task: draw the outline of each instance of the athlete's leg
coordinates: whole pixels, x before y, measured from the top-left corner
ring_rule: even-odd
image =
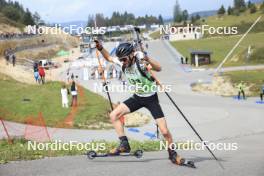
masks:
[[[158,97],[157,94],[156,94],[146,99],[144,106],[150,111],[158,126],[167,143],[168,143],[169,148],[168,149],[169,159],[175,164],[182,165],[182,161],[184,161],[184,159],[179,156],[176,151],[171,148],[170,147],[173,142],[173,139],[171,134],[167,126],[166,119],[165,121],[164,114],[159,103]]]
[[[118,136],[120,137],[125,136],[124,129],[123,125],[119,119],[122,116],[129,113],[130,111],[128,107],[123,103],[119,104],[110,114],[110,118],[113,125],[116,131]]]
[[[156,121],[157,124],[161,133],[164,137],[166,141],[167,141],[169,146],[171,146],[169,145],[173,143],[173,141],[172,136],[167,126],[167,125],[166,121],[164,117],[160,118],[157,118]]]
[[[244,90],[242,90],[243,98],[244,100],[245,98],[245,94]]]
[[[161,118],[157,118],[156,120],[156,124],[157,123],[161,132],[169,146],[168,149],[169,158],[172,162],[173,163],[178,165],[182,165],[185,160],[186,159],[181,158],[175,150],[169,147],[174,145],[170,145],[173,143],[173,139],[171,134],[167,126],[167,125],[166,121],[164,117]]]

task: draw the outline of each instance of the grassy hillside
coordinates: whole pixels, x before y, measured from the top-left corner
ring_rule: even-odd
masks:
[[[213,67],[217,66],[221,62],[236,43],[249,28],[259,16],[262,15],[260,11],[251,15],[248,11],[243,13],[238,16],[230,15],[225,15],[221,17],[217,16],[212,16],[205,19],[201,24],[206,24],[210,26],[215,27],[233,26],[238,28],[238,33],[242,35],[229,35],[214,36],[205,34],[205,38],[199,40],[195,40],[181,41],[172,42],[172,44],[182,55],[190,57],[189,50],[208,50],[213,52],[212,57],[212,64],[207,67]],[[233,53],[224,66],[255,65],[258,64],[264,64],[264,57],[261,56],[264,48],[264,17],[259,21],[249,34],[237,48]],[[250,45],[252,49],[252,54],[250,58],[247,58],[247,50]]]
[[[153,39],[160,39],[161,36],[160,31],[154,31],[156,32],[152,32],[149,36]]]
[[[259,11],[253,14],[251,14],[247,11],[248,12],[242,13],[238,16],[232,15],[225,15],[220,17],[218,16],[212,16],[207,18],[202,22],[201,20],[201,25],[206,25],[204,24],[214,27],[221,27],[230,26],[237,27],[239,35],[240,34],[245,33],[249,28],[255,21],[259,16],[263,16],[263,14]],[[261,19],[252,30],[251,33],[264,32],[264,18],[262,17]],[[206,35],[206,37],[212,37],[207,35]]]
[[[225,37],[212,38],[208,38],[197,40],[179,41],[170,43],[181,53],[185,56],[191,57],[190,56],[189,51],[193,49],[194,50],[208,50],[213,52],[212,57],[212,64],[209,66],[215,66],[219,64],[224,58],[232,48],[235,44],[241,37],[242,36],[223,36]],[[224,66],[235,66],[247,64],[253,65],[258,64],[264,64],[264,60],[256,60],[252,59],[246,60],[246,55],[249,44],[253,49],[253,51],[257,49],[258,48],[263,48],[264,46],[264,33],[257,33],[255,34],[249,34],[234,52],[234,53],[229,59]]]
[[[24,123],[28,117],[38,117],[38,113],[42,112],[45,119],[47,125],[53,127],[64,122],[71,110],[70,108],[66,109],[61,107],[61,94],[60,96],[61,82],[49,82],[44,85],[31,85],[20,83],[0,73],[0,85],[1,89],[0,94],[0,116],[7,120]],[[107,113],[109,106],[107,101],[102,97],[98,95],[87,90],[83,89],[83,95],[81,98],[79,95],[79,105],[75,116],[73,125],[76,127],[87,128],[88,125],[95,124],[99,122],[109,123],[109,119]],[[25,99],[29,99],[31,101],[25,101]]]
[[[21,39],[6,40],[0,41],[0,55],[3,55],[5,50],[9,48],[16,49],[17,53],[16,54],[18,59],[23,58],[37,59],[44,58],[50,58],[56,55],[57,52],[62,49],[67,50],[71,48],[76,47],[78,46],[79,40],[76,38],[69,35],[64,34],[58,35],[47,34],[47,35],[36,36],[31,38]],[[35,49],[36,48],[40,48],[39,52],[31,49]],[[48,47],[51,46],[53,47]]]
[[[252,24],[260,15],[264,15],[260,13],[262,12],[257,11],[259,12],[253,13],[255,14],[251,14],[248,12],[242,13],[238,16],[232,15],[225,15],[221,17],[215,16],[208,17],[206,18],[204,23],[214,27],[223,26],[234,26],[238,25],[242,23],[250,23]],[[263,18],[262,21],[264,21]]]
[[[6,25],[15,27],[21,30],[24,28],[24,25],[20,23],[18,23],[8,18],[1,13],[0,14],[0,31],[7,32],[6,29],[2,28],[1,29],[1,24],[3,27],[4,23]],[[12,31],[8,31],[10,32]]]

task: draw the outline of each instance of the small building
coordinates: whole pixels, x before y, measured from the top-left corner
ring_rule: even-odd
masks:
[[[201,65],[204,65],[211,64],[211,56],[212,52],[208,51],[198,50],[192,50],[191,52],[190,50],[191,65],[195,65],[197,67]]]

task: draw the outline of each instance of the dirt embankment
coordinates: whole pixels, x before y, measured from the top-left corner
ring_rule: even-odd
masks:
[[[211,83],[197,83],[192,86],[192,90],[198,92],[208,94],[212,94],[222,96],[233,96],[238,94],[238,90],[237,85],[234,85],[228,77],[224,76],[216,76],[215,78],[214,76]],[[252,95],[252,93],[249,88],[253,85],[246,85],[245,92],[246,95]]]
[[[25,58],[36,59],[36,60],[40,58],[50,58],[56,55],[56,51],[57,52],[61,49],[67,50],[74,47],[78,47],[80,41],[76,38],[68,35],[42,35],[40,36],[35,36],[30,38],[24,39],[20,39],[6,40],[0,41],[0,55],[4,56],[3,55],[5,50],[10,48],[14,51],[15,51],[18,58]]]
[[[79,56],[78,48],[79,44],[79,39],[70,35],[62,33],[63,34],[46,34],[33,36],[29,38],[19,39],[4,40],[0,40],[0,72],[10,76],[14,79],[18,81],[30,84],[34,84],[33,70],[32,68],[33,64],[29,60],[34,60],[49,59],[53,58],[52,60],[60,62],[63,68],[57,69],[48,70],[46,76],[46,80],[57,80],[57,75],[58,70],[64,69],[64,65],[63,62],[65,58],[56,57],[57,52],[62,49],[69,50],[71,54],[67,59],[77,58],[77,54]],[[6,64],[4,57],[4,50],[11,48],[14,53],[15,51],[17,65],[14,67],[10,64]],[[10,31],[17,32],[20,30],[18,28],[7,26],[10,30]]]

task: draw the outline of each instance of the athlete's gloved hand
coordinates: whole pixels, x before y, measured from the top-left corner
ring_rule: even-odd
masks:
[[[94,41],[96,45],[96,47],[100,52],[103,48],[103,47],[100,41],[99,41],[95,39]]]
[[[140,60],[144,59],[144,53],[140,52],[141,51],[136,51],[134,54],[135,57]]]
[[[140,51],[137,51],[137,53],[136,51],[134,55],[137,59],[142,60],[148,61],[150,59],[147,57],[147,53],[145,51],[144,53]]]

